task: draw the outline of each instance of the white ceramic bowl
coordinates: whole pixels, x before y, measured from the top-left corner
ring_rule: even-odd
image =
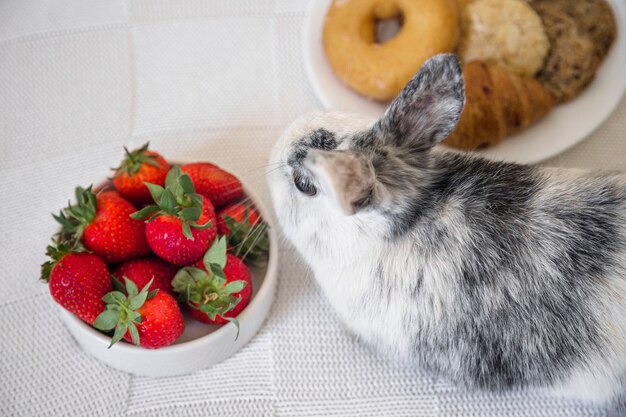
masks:
[[[195,320],[185,312],[185,331],[178,340],[169,346],[154,350],[145,349],[123,341],[118,343],[109,349],[110,337],[96,330],[59,306],[61,318],[75,339],[84,350],[106,364],[123,371],[139,375],[158,377],[186,374],[200,370],[220,362],[234,354],[256,334],[269,312],[276,289],[278,253],[276,231],[268,212],[257,195],[244,185],[244,192],[251,200],[269,227],[270,250],[267,264],[259,267],[251,267],[253,290],[252,298],[249,304],[238,316],[241,331],[235,341],[237,331],[233,323],[222,326],[206,325]]]

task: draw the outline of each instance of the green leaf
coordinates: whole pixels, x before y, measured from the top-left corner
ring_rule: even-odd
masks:
[[[115,331],[111,340],[111,342],[108,348],[110,348],[116,343],[120,341],[124,336],[128,328],[128,324],[124,322],[120,322],[115,329]]]
[[[180,177],[182,172],[178,166],[173,166],[169,171],[166,177],[165,182],[165,187],[168,188],[175,188],[178,182],[179,177]]]
[[[159,207],[155,205],[150,205],[145,207],[138,211],[131,214],[130,217],[137,220],[142,220],[151,216],[157,212],[161,210],[160,209]]]
[[[147,299],[149,299],[153,297],[158,293],[159,289],[155,289],[148,292],[147,297]]]
[[[226,265],[227,255],[226,257],[227,243],[225,237],[221,237],[215,240],[211,247],[207,251],[203,258],[203,262],[207,270],[210,270],[210,265],[213,264],[218,265],[221,269]]]
[[[188,239],[193,241],[194,240],[195,240],[190,228],[189,224],[187,221],[183,221],[182,224],[183,235]]]
[[[221,217],[224,221],[229,230],[229,235],[231,235],[238,231],[242,226],[239,222],[238,222],[232,217],[226,214],[222,214]]]
[[[213,275],[224,280],[226,279],[226,277],[224,273],[222,268],[219,265],[215,264],[210,264],[210,271],[211,271]]]
[[[195,193],[195,188],[193,183],[189,175],[185,174],[182,174],[179,178],[178,180],[181,187],[186,194],[191,194]]]
[[[112,310],[114,311],[121,312],[121,306],[118,304],[107,304],[106,306],[106,310]]]
[[[110,304],[117,305],[118,302],[122,303],[126,301],[127,299],[126,295],[123,293],[119,291],[114,291],[107,293],[102,299],[106,304]]]
[[[193,267],[189,267],[189,271],[193,279],[194,284],[196,285],[200,283],[205,282],[208,280],[208,273],[202,269]]]
[[[148,155],[146,159],[145,158],[145,163],[157,168],[160,168],[160,164],[156,161],[156,156],[154,155]]]
[[[147,187],[148,188],[153,199],[155,203],[159,202],[164,191],[164,188],[159,185],[147,182],[143,182]]]
[[[227,296],[227,301],[228,305],[224,308],[224,313],[226,313],[232,310],[241,302],[242,298],[242,297]]]
[[[182,291],[178,293],[177,302],[180,303],[184,303],[188,301],[190,296],[189,293],[189,286]]]
[[[212,283],[215,287],[220,289],[224,287],[226,283],[226,278],[222,276],[216,275],[215,274],[212,278]],[[223,271],[222,274],[223,276]]]
[[[207,221],[206,223],[201,225],[195,222],[190,222],[191,227],[192,227],[195,229],[201,230],[206,229],[212,227],[212,221]]]
[[[159,201],[159,205],[165,212],[170,213],[174,212],[177,205],[176,199],[171,189],[166,189],[162,194]]]
[[[141,291],[140,293],[135,296],[131,298],[130,297],[129,308],[132,310],[136,310],[143,306],[146,300],[148,295],[148,291]]]
[[[105,310],[97,316],[96,320],[94,321],[93,326],[97,329],[104,331],[109,331],[115,328],[119,321],[119,311],[109,310]]]
[[[243,223],[248,224],[250,224],[249,217],[249,209],[246,205],[244,208],[244,214]]]
[[[189,284],[193,283],[193,278],[189,271],[188,267],[179,270],[174,277],[172,281],[172,286],[175,292],[183,293]]]
[[[131,280],[126,277],[124,277],[126,289],[128,296],[129,299],[135,297],[138,293],[138,289],[135,283]]]
[[[175,196],[176,201],[179,206],[187,207],[188,205],[185,197],[185,193],[183,189],[179,185],[175,185],[177,186],[173,188]]]
[[[239,322],[236,318],[222,317],[226,320],[235,325],[237,331],[235,339],[236,340],[238,339],[240,332],[240,326]]]
[[[208,304],[203,304],[200,308],[200,310],[208,315],[208,316],[211,320],[215,320],[217,313],[216,309],[212,306]]]
[[[193,206],[199,207],[203,207],[202,206],[203,197],[201,195],[197,194],[190,194],[189,197],[191,201]]]
[[[134,322],[131,322],[128,327],[128,329],[130,333],[132,341],[135,345],[139,346],[140,342],[139,334],[136,326]]]
[[[130,320],[131,320],[137,323],[142,323],[142,319],[141,314],[135,311],[132,311],[129,316]]]
[[[243,280],[236,280],[238,281],[233,281],[229,283],[223,288],[223,292],[226,294],[232,294],[237,293],[243,290],[247,284],[247,282]]]
[[[190,222],[194,222],[199,219],[202,213],[201,209],[198,207],[190,207],[183,209],[180,213],[180,217],[181,217],[186,221]]]
[[[111,282],[114,289],[114,290],[119,292],[123,294],[124,291],[125,293],[125,288],[124,286],[118,278],[113,275],[111,275]]]
[[[154,274],[149,281],[144,286],[141,290],[141,292],[145,292],[148,293],[150,287],[154,280]]]
[[[141,290],[138,294],[130,299],[129,308],[132,310],[136,310],[142,306],[143,306],[149,294],[149,289],[152,284],[154,280],[154,275],[150,280]]]
[[[40,279],[45,282],[48,282],[51,274],[52,270],[56,264],[55,262],[51,261],[45,261],[41,266],[41,274]]]

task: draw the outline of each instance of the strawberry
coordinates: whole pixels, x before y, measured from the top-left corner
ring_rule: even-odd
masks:
[[[207,250],[217,234],[214,210],[210,202],[205,200],[202,196],[196,193],[190,178],[177,167],[173,167],[167,176],[164,188],[154,184],[146,183],[156,204],[148,206],[133,214],[134,219],[146,219],[146,239],[151,249],[161,258],[171,263],[182,266],[191,264],[198,260]]]
[[[126,199],[135,205],[140,207],[153,202],[150,193],[144,182],[148,182],[163,186],[170,166],[164,158],[156,152],[148,151],[149,141],[140,148],[130,152],[124,147],[126,156],[119,166],[115,170],[113,178],[113,184],[120,194]]]
[[[215,207],[221,207],[240,198],[243,194],[242,184],[237,177],[215,165],[210,163],[190,163],[181,166],[181,170],[189,175],[198,193],[210,199]]]
[[[129,216],[136,211],[134,206],[119,195],[116,191],[106,190],[94,195],[91,185],[87,190],[80,187],[76,187],[77,204],[67,208],[57,216],[52,215],[63,227],[61,235],[70,240],[80,240],[88,250],[100,257],[107,263],[113,263],[146,256],[151,253],[150,249],[146,241],[144,223]]]
[[[101,298],[112,289],[109,272],[103,260],[96,255],[84,252],[84,248],[79,245],[72,246],[69,242],[61,242],[57,241],[47,247],[47,255],[52,259],[42,264],[42,279],[48,283],[50,292],[54,300],[63,307],[87,323],[93,324],[97,316],[104,310],[105,305]]]
[[[121,284],[125,278],[130,280],[139,288],[143,288],[150,280],[154,280],[152,284],[149,288],[149,290],[157,289],[172,294],[171,281],[180,268],[155,257],[146,258],[131,260],[118,265],[112,272],[113,277]]]
[[[222,237],[215,242],[205,255],[203,259],[193,266],[184,268],[179,271],[172,282],[175,291],[180,292],[179,300],[187,303],[191,309],[192,316],[203,323],[222,325],[233,321],[238,328],[236,317],[249,303],[252,293],[252,285],[250,272],[243,262],[236,257],[226,253],[226,240]]]
[[[235,203],[220,210],[217,215],[218,232],[227,237],[230,247],[230,252],[237,256],[244,258],[257,259],[269,251],[269,242],[267,232],[267,224],[263,222],[255,208],[248,204],[242,203]]]
[[[106,304],[106,310],[101,313],[94,322],[94,327],[103,331],[111,331],[115,328],[109,348],[123,338],[145,348],[156,349],[172,344],[184,331],[184,319],[176,301],[171,295],[159,290],[148,291],[151,281],[139,291],[135,284],[131,280],[125,279],[126,294],[120,291],[113,291],[106,294],[102,299]]]

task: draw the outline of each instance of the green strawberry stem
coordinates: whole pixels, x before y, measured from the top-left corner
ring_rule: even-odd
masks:
[[[92,190],[92,184],[86,189],[80,187],[76,187],[75,192],[77,204],[73,205],[68,201],[68,207],[60,211],[59,215],[53,215],[54,219],[61,224],[62,228],[60,235],[64,240],[70,240],[79,241],[82,236],[84,229],[95,219],[97,208],[97,199],[96,195]]]
[[[148,289],[154,280],[152,278],[139,292],[136,284],[124,276],[126,293],[117,290],[107,293],[102,299],[106,305],[105,310],[98,316],[93,324],[95,328],[106,332],[114,330],[109,348],[121,340],[128,331],[134,344],[139,346],[140,340],[137,325],[142,323],[142,319],[141,315],[137,310],[143,306],[146,301],[154,296],[158,290],[148,291]]]
[[[260,220],[260,216],[254,224],[250,224],[250,220],[249,207],[244,207],[244,219],[240,222],[225,213],[222,217],[230,232],[228,235],[228,241],[232,248],[234,254],[244,260],[248,257],[253,260],[257,259],[265,254],[269,251],[269,238],[267,233],[268,225]]]
[[[227,247],[225,238],[221,237],[215,241],[204,256],[203,261],[206,271],[195,267],[184,267],[177,273],[172,282],[173,289],[179,293],[179,301],[186,303],[192,308],[202,311],[213,321],[218,315],[232,323],[237,327],[236,340],[239,334],[239,322],[234,318],[224,317],[225,313],[232,311],[242,299],[233,295],[240,292],[248,283],[242,280],[227,282],[223,269],[227,262],[226,251]]]
[[[148,155],[147,153],[149,146],[149,142],[147,142],[139,148],[131,152],[124,146],[125,158],[117,168],[111,168],[111,170],[116,171],[116,176],[124,173],[130,176],[138,172],[142,164],[146,163],[158,168],[160,166],[156,160],[157,155]]]
[[[46,254],[50,259],[44,262],[41,266],[41,275],[40,279],[45,282],[48,282],[53,268],[65,255],[72,253],[88,252],[81,243],[79,240],[65,240],[57,236],[46,249]]]
[[[182,223],[182,229],[184,236],[191,240],[195,240],[190,229],[205,229],[212,226],[211,220],[203,224],[197,223],[202,214],[202,197],[195,192],[195,188],[190,178],[187,174],[183,174],[178,166],[173,166],[167,174],[164,187],[147,182],[143,182],[148,188],[155,204],[147,206],[132,214],[131,217],[138,220],[152,221],[158,217],[164,215],[168,215],[180,218]]]

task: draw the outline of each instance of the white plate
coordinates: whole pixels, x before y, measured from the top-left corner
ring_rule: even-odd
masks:
[[[613,8],[618,27],[618,37],[598,72],[595,79],[579,97],[565,104],[556,106],[547,117],[519,134],[509,137],[499,145],[480,151],[481,155],[492,159],[524,163],[534,163],[554,156],[573,146],[586,137],[605,121],[619,103],[626,87],[626,37],[624,33],[626,26],[626,2],[622,0],[607,0]],[[326,60],[322,45],[322,30],[327,8],[332,0],[314,1],[305,29],[304,40],[305,62],[308,74],[315,91],[325,107],[360,113],[374,119],[380,117],[385,109],[385,105],[368,99],[351,90],[337,78]]]
[[[253,291],[251,301],[238,316],[240,331],[236,340],[236,327],[231,324],[220,326],[201,323],[192,318],[190,314],[185,313],[185,331],[172,345],[153,350],[145,349],[123,341],[118,343],[109,349],[110,337],[94,329],[60,306],[61,318],[77,342],[87,352],[106,364],[123,371],[138,375],[157,377],[178,375],[191,373],[213,365],[224,360],[234,354],[256,334],[269,312],[274,296],[277,283],[278,242],[276,230],[267,211],[258,196],[244,185],[244,194],[250,198],[263,219],[269,226],[268,230],[270,243],[269,259],[266,265],[250,268],[252,277]]]

